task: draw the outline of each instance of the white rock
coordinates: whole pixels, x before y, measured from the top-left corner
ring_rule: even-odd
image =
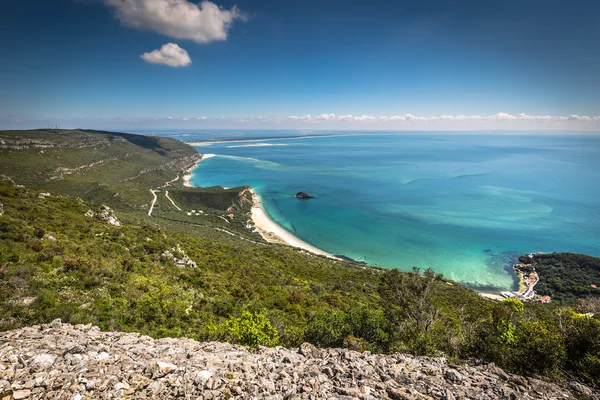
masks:
[[[57,357],[57,356],[49,354],[41,354],[37,356],[31,361],[32,366],[33,365],[49,366],[52,365],[56,361]]]
[[[213,376],[213,372],[208,370],[197,371],[195,381],[198,383],[203,385]]]
[[[13,393],[13,399],[18,400],[25,399],[31,396],[31,391],[27,389],[25,390],[18,390],[14,392]]]
[[[165,375],[177,370],[179,368],[175,365],[170,363],[159,361],[157,361],[156,364],[157,370],[163,375]]]

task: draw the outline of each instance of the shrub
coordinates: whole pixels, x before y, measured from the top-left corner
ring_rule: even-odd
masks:
[[[233,317],[220,326],[223,332],[233,342],[251,347],[266,346],[277,346],[279,343],[279,334],[272,326],[269,320],[262,314],[251,313],[247,311],[243,311],[241,317],[237,318]]]

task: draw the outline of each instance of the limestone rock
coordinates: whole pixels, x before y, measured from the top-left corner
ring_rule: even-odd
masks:
[[[0,333],[0,400],[39,399],[173,399],[177,398],[204,399],[357,399],[364,400],[387,399],[434,399],[438,400],[479,399],[576,399],[569,390],[537,379],[508,374],[493,365],[451,365],[443,358],[416,357],[404,354],[381,355],[342,349],[318,349],[306,342],[298,350],[262,347],[255,349],[224,343],[201,343],[185,338],[168,338],[157,340],[134,333],[104,332],[90,325],[70,325],[56,319],[49,324]],[[600,399],[591,389],[573,381],[569,386],[580,398]]]
[[[109,207],[105,205],[102,205],[100,210],[99,217],[108,223],[115,226],[121,226],[120,222],[115,215],[113,210]]]

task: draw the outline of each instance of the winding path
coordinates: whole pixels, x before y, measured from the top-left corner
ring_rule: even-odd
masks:
[[[172,204],[172,205],[180,211],[183,211],[180,207],[176,205],[174,201],[170,198],[168,193],[170,192],[166,191],[165,192],[165,196]]]
[[[152,216],[153,209],[157,200],[157,196],[156,193],[159,192],[158,190],[150,189],[150,191],[154,197],[152,202],[151,205],[150,210],[149,208],[148,216]]]

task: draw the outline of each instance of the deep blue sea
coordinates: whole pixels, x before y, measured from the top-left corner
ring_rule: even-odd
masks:
[[[303,240],[332,254],[341,254],[372,265],[408,270],[415,266],[432,269],[446,277],[482,290],[514,289],[515,279],[510,264],[516,255],[532,252],[570,251],[600,256],[600,135],[580,135],[407,133],[367,134],[354,133],[346,135],[226,142],[205,144],[197,147],[200,152],[217,155],[203,161],[193,172],[192,183],[197,186],[252,186],[261,198],[265,209],[272,219]],[[293,195],[303,190],[316,198],[311,200],[297,200]],[[206,135],[178,137],[185,140],[206,139]],[[271,132],[252,136],[257,137],[278,136]],[[240,139],[243,135],[228,135]]]

